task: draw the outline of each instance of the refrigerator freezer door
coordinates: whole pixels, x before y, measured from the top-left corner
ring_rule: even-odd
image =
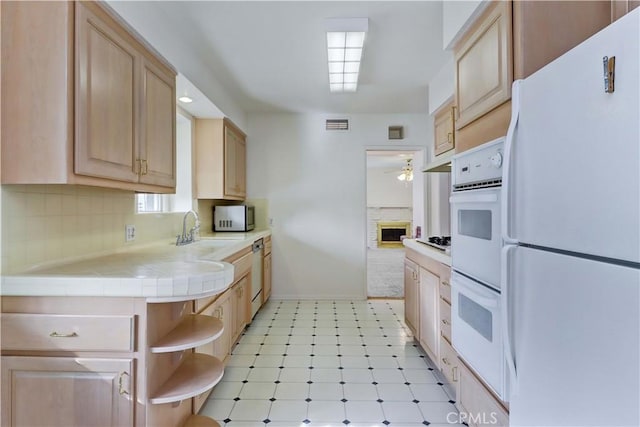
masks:
[[[640,263],[640,74],[640,10],[635,10],[523,81],[520,94],[520,115],[513,142],[510,193],[509,234],[519,242]],[[616,56],[615,93],[605,93],[602,62],[604,56]]]
[[[640,399],[640,270],[527,248],[519,247],[510,255],[512,283],[518,285],[510,287],[513,310],[513,340],[518,382],[516,389],[511,391],[510,410],[510,426],[640,426],[638,403]]]

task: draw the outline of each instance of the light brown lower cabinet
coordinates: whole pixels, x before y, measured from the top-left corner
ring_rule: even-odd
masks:
[[[405,259],[404,264],[404,290],[405,308],[404,312],[405,316],[405,322],[411,331],[414,337],[419,338],[419,299],[418,295],[419,289],[419,280],[417,264],[408,259]]]
[[[9,404],[2,406],[2,426],[41,426],[58,427],[81,426],[121,427],[134,425],[134,397],[132,383],[134,363],[132,359],[2,356],[2,390],[3,400]]]
[[[465,422],[472,427],[488,425],[505,427],[509,427],[509,421],[508,412],[486,388],[470,369],[462,362],[458,360],[459,371],[460,375],[458,389],[458,396],[457,405],[460,412],[460,420]]]
[[[263,287],[262,298],[263,298],[262,302],[263,304],[270,298],[272,285],[272,257],[271,253],[266,253],[263,259]]]
[[[439,277],[424,268],[419,267],[419,341],[423,348],[433,361],[439,361],[439,317],[438,313],[439,295]]]

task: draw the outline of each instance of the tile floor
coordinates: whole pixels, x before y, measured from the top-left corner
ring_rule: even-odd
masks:
[[[228,427],[268,426],[273,427],[335,426],[364,427],[443,425],[452,426],[446,419],[456,420],[457,412],[430,361],[414,343],[403,321],[403,302],[399,300],[341,301],[272,301],[262,308],[241,338],[228,362],[223,379],[214,389],[201,411]]]

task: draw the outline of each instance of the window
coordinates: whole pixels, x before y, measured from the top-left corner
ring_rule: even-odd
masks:
[[[177,115],[176,126],[176,167],[177,171],[176,182],[176,194],[152,194],[142,193],[136,195],[136,207],[138,213],[184,212],[192,209],[192,143],[191,128],[192,118],[185,115],[179,112]]]

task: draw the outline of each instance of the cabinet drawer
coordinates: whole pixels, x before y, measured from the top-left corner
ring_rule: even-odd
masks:
[[[441,336],[440,349],[440,355],[439,368],[450,384],[454,384],[458,382],[459,378],[458,365],[459,363],[457,354],[449,342],[442,337]]]
[[[101,316],[20,314],[2,313],[2,350],[98,351],[134,351],[134,316]]]
[[[450,267],[443,265],[440,271],[440,280],[439,289],[441,298],[442,298],[449,303],[451,303],[451,287],[450,283],[451,271]]]
[[[244,276],[249,273],[252,267],[253,255],[250,251],[249,253],[236,260],[233,262],[234,268],[234,283]]]
[[[442,336],[446,338],[451,343],[451,306],[448,302],[441,298],[440,299],[440,322],[441,332]]]

